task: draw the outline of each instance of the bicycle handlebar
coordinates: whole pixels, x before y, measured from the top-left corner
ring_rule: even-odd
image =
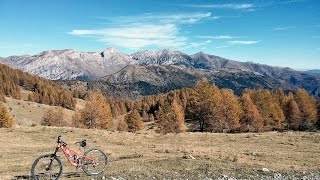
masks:
[[[57,143],[59,143],[63,146],[67,146],[67,143],[63,142],[61,139],[61,135],[59,135],[57,141]]]
[[[57,143],[60,143],[61,141],[61,135],[59,135],[57,141]]]

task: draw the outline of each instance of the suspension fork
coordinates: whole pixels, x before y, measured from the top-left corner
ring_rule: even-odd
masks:
[[[50,168],[47,170],[51,170],[52,164],[53,161],[56,156],[57,151],[58,153],[59,147],[56,147],[56,148],[53,154],[51,154],[50,163],[49,162],[49,167],[46,168]]]

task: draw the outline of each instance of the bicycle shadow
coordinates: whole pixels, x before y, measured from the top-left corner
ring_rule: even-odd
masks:
[[[73,172],[66,172],[68,173],[63,173],[61,177],[59,178],[66,179],[75,179],[73,178],[77,179],[81,178],[85,179],[89,179],[89,175],[88,177],[85,173]],[[12,180],[32,180],[34,179],[30,176],[32,175],[16,175],[18,176],[14,176]],[[104,175],[100,175],[102,176],[91,176],[90,179],[104,179],[107,177]]]

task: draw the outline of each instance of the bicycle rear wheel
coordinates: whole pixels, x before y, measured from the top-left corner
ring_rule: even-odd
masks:
[[[45,179],[56,180],[61,176],[62,172],[62,164],[59,158],[51,154],[47,154],[39,157],[35,160],[32,166],[31,173],[32,177],[36,180],[41,180]]]
[[[99,175],[104,172],[108,164],[108,158],[107,156],[102,150],[93,148],[95,149],[90,149],[84,153],[84,161],[83,170],[88,176]]]

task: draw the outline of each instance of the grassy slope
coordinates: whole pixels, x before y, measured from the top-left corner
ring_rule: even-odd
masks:
[[[41,127],[39,123],[45,111],[54,107],[26,101],[7,98],[7,106],[12,109],[11,112],[15,117],[17,124],[13,129],[0,129],[0,155],[1,159],[0,168],[0,179],[29,178],[31,165],[34,160],[39,156],[53,151],[55,144],[55,139],[59,133],[71,147],[76,148],[73,142],[83,139],[88,139],[89,147],[99,147],[109,154],[111,162],[105,177],[122,177],[130,179],[150,179],[154,176],[157,180],[165,177],[187,179],[202,179],[206,176],[215,178],[223,176],[256,179],[264,177],[273,177],[276,172],[290,178],[293,175],[300,177],[304,174],[316,173],[320,175],[320,133],[312,132],[290,132],[282,133],[272,132],[257,134],[223,134],[201,133],[170,134],[166,135],[155,134],[152,130],[142,131],[137,134],[99,130],[92,130],[69,128]],[[89,179],[80,170],[76,170],[64,161],[64,179]],[[70,121],[74,111],[64,109],[65,117]],[[78,101],[77,107],[84,107],[84,101]],[[271,172],[262,172],[261,168],[267,168]],[[30,126],[37,123],[36,127]]]
[[[0,168],[0,177],[4,179],[10,179],[14,177],[21,176],[28,177],[33,160],[38,156],[52,152],[57,135],[61,134],[64,139],[71,147],[76,148],[73,142],[83,139],[87,139],[89,147],[99,147],[109,154],[110,160],[109,168],[105,175],[108,177],[122,177],[132,179],[134,178],[143,179],[154,177],[158,179],[165,177],[187,179],[202,179],[207,176],[210,177],[218,177],[223,175],[235,177],[258,179],[263,175],[272,177],[275,172],[285,175],[301,175],[304,173],[308,174],[312,172],[320,173],[320,133],[311,132],[293,132],[281,133],[273,132],[258,134],[228,134],[194,133],[160,135],[150,131],[143,131],[137,134],[99,130],[90,130],[71,128],[65,128],[43,127],[38,126],[36,127],[18,127],[11,129],[0,129],[0,155],[1,159]],[[64,180],[68,174],[73,179],[87,179],[87,177],[80,173],[81,178],[71,174],[77,171],[64,161]],[[271,172],[262,172],[261,168],[267,168]],[[186,159],[190,155],[196,159]]]
[[[16,123],[16,127],[19,126],[23,126],[40,125],[41,120],[47,110],[54,108],[59,108],[57,107],[26,101],[27,97],[30,92],[28,91],[23,90],[22,92],[21,90],[22,99],[20,100],[15,99],[8,97],[6,97],[6,102],[5,104],[14,118]],[[63,108],[64,118],[70,125],[72,117],[74,115],[74,111],[72,110],[67,109]],[[84,105],[84,101],[80,99],[77,99],[77,102],[76,107],[81,109]]]

